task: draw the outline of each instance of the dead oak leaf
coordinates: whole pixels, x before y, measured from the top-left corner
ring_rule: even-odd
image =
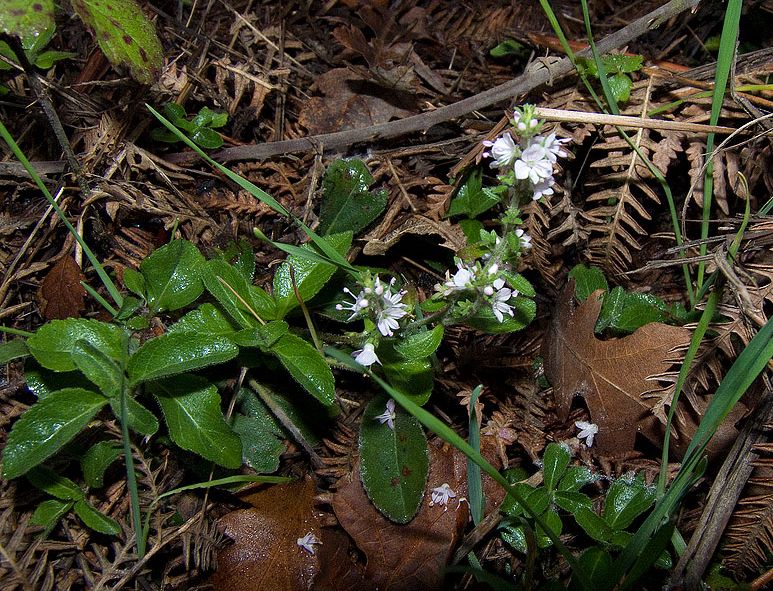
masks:
[[[274,591],[297,591],[314,588],[312,584],[320,569],[320,559],[317,545],[313,555],[299,546],[298,539],[311,533],[317,541],[321,536],[319,516],[312,503],[317,489],[312,479],[276,485],[245,498],[254,508],[234,511],[221,518],[219,524],[226,535],[234,540],[234,544],[220,551],[217,558],[218,568],[211,580],[215,591],[254,591],[260,589],[270,589]]]
[[[387,122],[394,118],[402,118],[413,114],[409,97],[399,92],[387,93],[348,68],[336,68],[325,73],[316,80],[315,86],[324,96],[311,98],[306,101],[299,115],[299,122],[313,135],[366,127]]]
[[[458,540],[468,522],[467,489],[466,479],[467,461],[464,454],[436,440],[429,444],[430,462],[427,490],[417,515],[410,523],[402,525],[389,521],[377,510],[366,495],[359,477],[359,464],[354,465],[351,479],[334,494],[332,506],[340,523],[367,558],[365,578],[370,588],[385,591],[429,591],[443,588],[443,572]],[[503,499],[504,493],[490,478],[484,477],[483,485],[487,512],[495,510]],[[457,496],[449,499],[447,505],[435,504],[431,506],[431,490],[447,484]],[[494,444],[488,436],[481,440],[482,454],[496,465]]]
[[[553,385],[560,419],[566,421],[574,396],[582,396],[585,400],[593,422],[598,425],[597,446],[602,453],[619,454],[633,450],[636,434],[651,417],[654,408],[658,403],[657,397],[645,396],[659,388],[654,378],[668,371],[675,360],[674,350],[690,342],[691,332],[685,328],[656,323],[647,324],[624,338],[601,340],[595,337],[594,330],[601,307],[601,291],[596,291],[578,306],[574,301],[574,282],[570,281],[561,296],[543,347],[546,374]]]
[[[80,316],[84,309],[84,299],[86,292],[80,282],[84,279],[80,268],[75,261],[72,256],[63,256],[47,273],[40,286],[38,293],[38,300],[42,315],[48,320],[63,319]]]

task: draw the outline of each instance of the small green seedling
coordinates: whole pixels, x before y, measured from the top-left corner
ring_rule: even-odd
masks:
[[[617,103],[626,103],[629,99],[633,82],[629,74],[641,70],[643,63],[643,56],[639,55],[630,56],[619,54],[608,54],[601,57],[602,63],[607,75],[607,81]],[[599,78],[599,71],[596,63],[593,59],[578,57],[578,66],[582,67],[588,75]]]
[[[175,103],[166,103],[163,108],[165,116],[177,127],[183,131],[191,140],[204,149],[217,149],[223,145],[223,139],[214,129],[224,127],[228,121],[228,114],[223,112],[216,112],[206,107],[202,107],[198,114],[192,118],[188,116],[183,106]],[[151,136],[153,140],[169,143],[175,143],[179,141],[178,137],[171,131],[162,126],[151,131]]]

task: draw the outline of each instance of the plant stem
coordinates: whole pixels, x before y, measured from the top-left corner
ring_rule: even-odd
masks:
[[[122,438],[127,476],[127,486],[130,496],[130,501],[133,527],[134,531],[138,558],[140,559],[144,558],[146,550],[146,540],[143,529],[137,484],[128,425],[128,411],[127,398],[128,394],[127,390],[125,376],[122,380],[122,384],[120,396],[120,417]]]

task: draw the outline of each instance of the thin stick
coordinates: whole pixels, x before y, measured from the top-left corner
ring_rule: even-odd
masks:
[[[575,68],[567,57],[547,66],[528,70],[518,78],[447,106],[399,120],[362,128],[270,143],[239,146],[219,151],[212,156],[216,161],[223,162],[238,160],[262,160],[276,155],[317,150],[323,143],[326,149],[334,150],[360,143],[395,137],[417,132],[425,132],[433,126],[468,114],[504,101],[511,101],[516,97],[570,72]],[[599,52],[605,53],[625,45],[683,11],[697,6],[700,0],[672,0],[667,3],[600,41],[597,46]],[[166,160],[177,163],[187,163],[196,160],[198,155],[189,152],[168,155]],[[583,51],[577,55],[586,56],[591,52]]]

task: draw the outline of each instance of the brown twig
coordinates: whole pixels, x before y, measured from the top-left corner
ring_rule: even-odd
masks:
[[[239,160],[261,160],[277,155],[317,150],[321,144],[327,149],[337,150],[359,143],[392,138],[418,132],[425,132],[433,126],[513,98],[572,71],[574,67],[568,57],[549,65],[534,70],[530,69],[518,78],[447,106],[399,120],[362,128],[276,142],[239,146],[222,150],[211,156],[219,162]],[[674,16],[699,4],[700,0],[672,0],[667,3],[600,41],[597,45],[598,52],[605,53],[625,45]],[[199,158],[194,152],[168,154],[167,160],[178,164],[191,162]],[[590,55],[586,50],[577,55]]]

